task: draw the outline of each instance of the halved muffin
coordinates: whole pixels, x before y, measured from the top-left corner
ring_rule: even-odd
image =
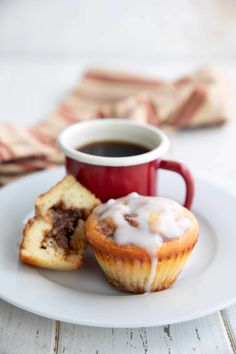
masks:
[[[126,197],[115,200],[111,200],[106,203],[96,207],[89,217],[86,222],[86,234],[95,256],[103,271],[107,280],[113,285],[121,290],[136,293],[152,292],[167,288],[174,283],[192,251],[198,239],[199,227],[196,219],[191,212],[173,201],[165,198],[140,196],[134,193]]]
[[[93,194],[84,187],[72,176],[68,175],[61,181],[54,186],[47,192],[39,196],[36,201],[35,210],[35,216],[28,221],[23,232],[23,239],[20,248],[20,259],[24,262],[28,264],[40,267],[62,270],[76,270],[82,265],[87,245],[84,230],[84,223],[93,208],[99,204],[100,202]]]

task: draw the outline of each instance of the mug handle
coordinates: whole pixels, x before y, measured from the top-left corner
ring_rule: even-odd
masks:
[[[194,182],[193,177],[189,169],[183,164],[175,161],[169,160],[160,160],[158,165],[157,168],[159,168],[175,172],[181,175],[183,178],[185,182],[186,188],[186,192],[184,206],[185,207],[189,209],[191,208],[192,203],[194,195]]]

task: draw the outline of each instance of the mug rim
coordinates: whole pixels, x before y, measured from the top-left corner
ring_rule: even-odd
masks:
[[[125,119],[109,118],[104,119],[94,119],[73,124],[63,130],[58,137],[57,142],[59,146],[66,156],[76,161],[81,162],[88,164],[100,166],[108,166],[119,167],[132,166],[136,165],[143,164],[159,159],[164,153],[166,153],[169,147],[169,140],[165,133],[158,128],[155,127],[148,124],[144,124],[139,122],[129,121]],[[75,128],[79,133],[79,130],[84,128],[93,129],[99,126],[108,126],[106,125],[112,126],[115,128],[118,126],[124,125],[124,129],[128,126],[138,127],[139,128],[159,137],[160,141],[159,145],[151,150],[142,154],[124,157],[107,157],[88,154],[77,150],[70,145],[70,138],[72,133],[74,134]]]

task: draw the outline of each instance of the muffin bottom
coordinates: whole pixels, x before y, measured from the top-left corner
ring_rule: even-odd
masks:
[[[98,250],[93,250],[95,256],[104,273],[105,277],[110,284],[122,291],[138,294],[163,290],[171,286],[176,280],[192,251],[194,244],[191,247],[179,253],[163,259],[159,260],[155,271],[155,275],[152,283],[148,290],[146,287],[151,270],[151,260],[142,260],[122,259],[118,257],[113,257],[112,255],[108,255]]]

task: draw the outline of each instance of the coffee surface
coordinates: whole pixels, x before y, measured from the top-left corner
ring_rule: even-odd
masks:
[[[98,156],[109,157],[124,157],[138,155],[151,151],[146,147],[145,146],[133,143],[120,141],[101,141],[99,142],[93,142],[77,148],[78,151],[92,155]]]

